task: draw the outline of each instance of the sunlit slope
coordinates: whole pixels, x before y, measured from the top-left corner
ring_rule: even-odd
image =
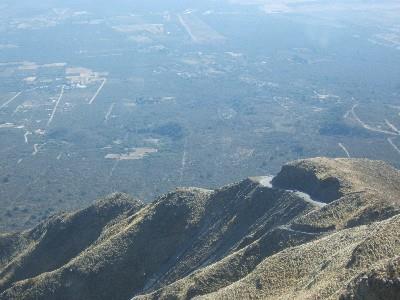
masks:
[[[400,218],[397,216],[387,220],[375,223],[369,226],[362,226],[337,232],[312,242],[296,247],[288,249],[266,259],[250,274],[241,280],[214,293],[198,298],[199,299],[326,299],[338,299],[343,292],[345,286],[361,273],[367,272],[396,257],[400,252],[399,234]],[[396,299],[392,291],[399,288],[397,284],[391,282],[373,299]],[[366,299],[361,297],[357,299]]]
[[[0,299],[132,299],[190,299],[196,297],[211,299],[313,299],[317,297],[336,299],[340,297],[361,297],[365,291],[364,272],[380,284],[385,277],[396,276],[386,270],[393,265],[395,270],[400,252],[400,172],[381,162],[365,160],[316,158],[288,163],[272,181],[272,187],[267,177],[250,178],[213,191],[195,188],[181,188],[163,196],[147,206],[122,194],[115,194],[78,213],[54,217],[29,231],[0,237]],[[397,281],[383,289],[378,287],[373,289],[376,295],[396,295]],[[374,268],[381,270],[379,274],[371,273]]]

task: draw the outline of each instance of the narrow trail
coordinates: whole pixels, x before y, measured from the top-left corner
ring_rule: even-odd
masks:
[[[52,122],[57,109],[62,98],[64,94],[64,90],[65,86],[63,85],[61,89],[61,91],[58,99],[57,100],[52,112],[52,113],[47,123],[47,127],[49,127],[51,123]]]
[[[394,149],[394,150],[400,154],[400,150],[398,146],[397,148],[397,145],[394,143],[392,138],[387,138],[387,140],[389,143]]]
[[[185,29],[193,41],[193,42],[198,43],[199,41],[199,40],[193,33],[191,29],[180,14],[179,13],[178,17],[181,24]]]
[[[396,131],[399,136],[400,134],[400,132],[398,128],[386,119],[385,118],[385,122],[395,133]]]
[[[21,92],[19,92],[11,98],[2,105],[0,106],[0,110],[7,106],[19,96],[23,93]]]
[[[339,147],[344,151],[348,158],[351,158],[350,154],[346,147],[341,143],[338,143]]]
[[[103,88],[107,81],[107,79],[105,78],[100,86],[94,95],[89,102],[89,104],[92,104],[95,100]]]
[[[40,149],[48,144],[48,142],[46,142],[42,144],[34,144],[33,146],[34,152],[33,150],[32,156],[35,156],[40,150]]]
[[[34,144],[33,146],[34,150],[32,154],[32,156],[34,156],[38,153],[39,149],[39,147],[38,149],[39,144]]]
[[[279,229],[292,232],[297,233],[308,235],[317,235],[320,233],[310,232],[309,232],[297,230],[291,228],[290,225],[280,225],[282,226],[278,226],[277,229]]]
[[[398,132],[385,130],[379,129],[371,126],[362,121],[358,116],[355,111],[355,110],[358,105],[359,104],[355,104],[353,107],[352,106],[351,113],[354,119],[364,128],[370,131],[382,133],[392,135],[399,135],[399,133]]]
[[[28,144],[29,143],[28,138],[28,136],[32,134],[33,133],[29,131],[25,131],[27,132],[24,134],[24,139],[26,144]]]
[[[187,141],[188,139],[186,138],[184,143],[184,147],[182,156],[180,172],[180,184],[183,180],[183,178],[186,165],[187,153]]]
[[[119,163],[120,163],[120,160],[116,160],[114,164],[113,165],[112,169],[111,169],[108,177],[107,182],[110,182],[116,169],[117,168]]]
[[[347,111],[343,116],[343,118],[347,119],[348,117],[349,119],[349,115],[353,112],[352,111],[351,109]]]
[[[115,103],[112,103],[109,108],[105,116],[105,123],[107,123],[112,112],[115,105]]]

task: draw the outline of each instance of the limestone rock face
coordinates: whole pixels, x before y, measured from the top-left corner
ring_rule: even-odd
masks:
[[[270,184],[266,177],[254,177],[214,190],[194,188],[179,188],[146,205],[124,194],[113,194],[80,211],[56,215],[32,229],[24,232],[0,235],[0,299],[344,299],[399,299],[400,213],[400,172],[383,162],[358,159],[338,159],[314,158],[287,163]]]

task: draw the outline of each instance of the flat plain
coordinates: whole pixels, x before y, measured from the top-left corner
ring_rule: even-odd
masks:
[[[85,2],[45,1],[28,10],[29,3],[4,1],[0,13],[0,231],[29,228],[51,214],[64,210],[79,209],[97,198],[115,191],[126,192],[147,201],[178,186],[196,186],[212,188],[250,176],[276,174],[283,162],[295,159],[318,156],[380,159],[400,168],[400,22],[399,5],[388,0],[384,5],[351,1],[352,5],[339,2],[333,7],[316,0],[313,4],[288,2],[284,5],[259,3],[248,5],[239,1],[223,2],[206,1],[201,4],[153,1],[147,4],[133,4],[123,1],[111,9],[102,0],[95,5]],[[378,18],[374,12],[377,8],[384,17]]]

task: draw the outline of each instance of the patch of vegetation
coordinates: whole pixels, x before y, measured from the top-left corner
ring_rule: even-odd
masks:
[[[341,136],[356,137],[360,137],[367,138],[372,136],[372,134],[364,129],[359,127],[350,126],[342,122],[328,122],[324,124],[323,123],[319,130],[319,134],[327,136]]]

